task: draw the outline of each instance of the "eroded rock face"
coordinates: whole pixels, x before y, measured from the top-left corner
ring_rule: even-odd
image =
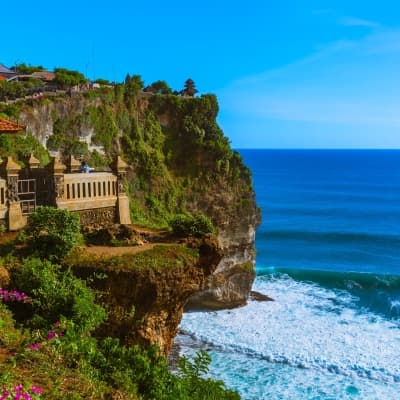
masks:
[[[217,309],[232,308],[245,305],[249,297],[252,285],[255,278],[254,263],[255,265],[255,234],[256,228],[260,221],[260,214],[255,202],[253,195],[247,198],[247,203],[246,207],[238,208],[229,212],[229,203],[224,209],[211,210],[211,215],[214,213],[218,226],[218,240],[224,255],[213,274],[207,278],[204,288],[191,297],[187,305],[186,309]]]
[[[187,245],[191,247],[197,247],[199,251],[199,258],[194,264],[178,263],[176,267],[117,269],[111,266],[105,270],[107,278],[95,282],[95,287],[105,293],[102,299],[107,305],[109,316],[107,323],[100,328],[97,335],[118,337],[127,345],[139,344],[144,346],[157,345],[163,353],[167,354],[170,350],[180,322],[184,307],[192,294],[203,288],[206,277],[214,271],[222,257],[222,252],[215,237],[209,237]],[[102,271],[98,268],[81,268],[73,267],[74,272],[79,276],[86,277]]]

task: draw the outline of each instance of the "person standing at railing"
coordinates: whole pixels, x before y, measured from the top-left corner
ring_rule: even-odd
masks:
[[[93,168],[88,166],[86,162],[84,161],[83,160],[79,169],[81,172],[88,173],[93,171],[95,169]]]

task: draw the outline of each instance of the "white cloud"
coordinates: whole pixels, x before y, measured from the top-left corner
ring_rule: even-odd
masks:
[[[382,25],[374,21],[358,18],[347,16],[348,17],[343,17],[339,19],[338,23],[345,26],[354,27],[359,27],[378,28]]]

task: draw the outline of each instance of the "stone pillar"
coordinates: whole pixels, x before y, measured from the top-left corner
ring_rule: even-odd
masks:
[[[117,176],[117,197],[118,195],[117,204],[118,222],[121,224],[131,224],[129,205],[129,199],[126,193],[124,183],[125,178],[128,165],[118,156],[112,166],[113,171]]]
[[[51,191],[50,195],[51,203],[53,206],[57,207],[59,201],[63,199],[64,195],[64,173],[67,167],[62,163],[58,157],[54,157],[49,165],[49,171],[52,176],[52,184],[50,189]]]
[[[18,184],[19,172],[22,168],[11,158],[13,157],[9,156],[6,161],[3,165],[3,169],[5,170],[7,185],[8,214],[8,229],[11,231],[15,231],[23,228],[26,224],[27,220],[25,216],[23,216],[18,196]]]
[[[28,159],[29,168],[32,172],[33,169],[38,169],[40,164],[40,162],[39,160],[35,158],[33,154],[31,154],[29,160]]]

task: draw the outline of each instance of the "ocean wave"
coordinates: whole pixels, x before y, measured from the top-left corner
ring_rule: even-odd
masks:
[[[398,384],[400,380],[400,366],[394,361],[400,358],[400,325],[398,321],[390,321],[374,313],[357,309],[353,306],[357,299],[346,291],[326,289],[316,284],[296,281],[288,276],[281,276],[277,278],[260,277],[256,280],[255,289],[271,296],[276,301],[264,303],[251,302],[244,308],[214,312],[194,313],[185,314],[180,328],[189,335],[223,351],[238,354],[276,364],[282,364],[301,369],[313,369],[322,373],[361,378],[389,384]]]
[[[400,247],[400,236],[392,234],[376,233],[355,232],[316,231],[290,230],[260,230],[257,235],[257,240],[261,241],[284,240],[292,240],[313,242],[317,243],[322,242],[333,244],[339,244],[344,243],[349,246],[355,243],[361,244],[366,246],[377,245],[383,245],[387,247],[394,248]]]
[[[277,268],[261,271],[258,273],[266,278],[271,277],[288,276],[296,281],[313,283],[328,289],[347,291],[353,298],[353,307],[360,308],[365,308],[390,318],[400,319],[400,275],[334,271],[302,269]]]
[[[367,273],[357,272],[319,270],[301,269],[297,269],[278,267],[261,272],[261,275],[268,275],[285,274],[298,281],[307,281],[312,282],[333,288],[346,289],[358,288],[366,290],[378,289],[389,290],[400,290],[400,275]]]

